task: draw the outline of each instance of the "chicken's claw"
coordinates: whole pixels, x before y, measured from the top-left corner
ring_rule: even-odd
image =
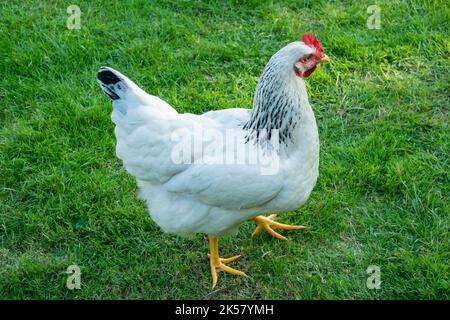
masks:
[[[265,230],[272,236],[281,240],[287,240],[287,238],[283,236],[272,229],[277,228],[283,230],[297,230],[304,229],[304,226],[299,226],[284,224],[274,221],[277,216],[275,213],[267,217],[261,215],[254,218],[253,220],[256,222],[257,226],[251,236],[257,236],[261,231]]]
[[[245,273],[227,266],[224,264],[234,261],[240,257],[240,254],[229,258],[220,258],[218,254],[218,238],[211,236],[209,236],[210,248],[210,263],[212,279],[212,288],[216,287],[217,281],[217,271],[223,271],[234,275],[243,276],[247,276]]]

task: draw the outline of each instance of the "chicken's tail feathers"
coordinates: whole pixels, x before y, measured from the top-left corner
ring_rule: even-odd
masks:
[[[143,106],[156,107],[159,111],[163,111],[176,114],[176,111],[167,103],[158,97],[150,95],[147,93],[136,84],[120,72],[108,67],[101,67],[97,74],[97,81],[104,93],[112,99],[113,108],[119,111],[123,115],[127,114],[127,109],[136,107],[137,106]]]
[[[104,92],[109,97],[113,100],[118,100],[125,97],[126,93],[130,88],[129,82],[133,83],[126,77],[119,72],[111,68],[102,66],[99,70],[97,74],[97,81]]]

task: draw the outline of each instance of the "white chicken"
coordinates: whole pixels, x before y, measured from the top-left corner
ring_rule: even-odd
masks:
[[[125,76],[111,68],[101,67],[96,78],[104,92],[112,99],[113,109],[112,114],[117,142],[116,153],[129,173],[136,177],[141,196],[146,200],[151,217],[164,231],[184,235],[199,233],[207,233],[210,244],[210,263],[213,288],[217,282],[217,271],[221,270],[236,275],[245,276],[245,273],[225,265],[240,256],[223,259],[218,255],[218,237],[236,231],[242,222],[252,219],[258,224],[253,236],[264,230],[279,239],[287,239],[272,229],[292,230],[304,228],[274,222],[275,214],[266,217],[260,214],[290,212],[305,203],[314,187],[318,176],[319,152],[319,138],[314,114],[308,100],[304,79],[312,73],[320,62],[329,61],[316,37],[310,34],[304,34],[301,41],[292,42],[273,55],[263,71],[257,86],[252,110],[238,108],[207,112],[201,115],[180,114],[167,103],[158,97],[148,94]]]

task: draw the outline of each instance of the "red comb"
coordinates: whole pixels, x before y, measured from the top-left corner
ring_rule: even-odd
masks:
[[[315,48],[318,54],[321,56],[324,54],[324,51],[320,43],[317,38],[317,37],[310,33],[307,33],[303,34],[301,39],[304,44],[309,46]]]

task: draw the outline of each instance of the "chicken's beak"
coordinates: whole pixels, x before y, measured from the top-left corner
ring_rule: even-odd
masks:
[[[325,63],[324,64],[329,62],[330,60],[330,58],[325,54],[324,54],[321,59],[321,61],[320,59],[321,63]]]

